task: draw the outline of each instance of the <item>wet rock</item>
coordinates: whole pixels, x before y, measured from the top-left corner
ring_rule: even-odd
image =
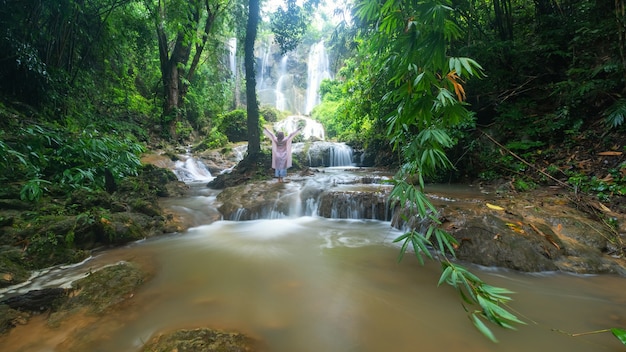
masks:
[[[252,220],[262,218],[269,218],[272,212],[281,213],[285,215],[289,214],[291,198],[282,196],[285,190],[283,184],[272,182],[261,182],[253,184],[250,183],[227,188],[217,196],[217,201],[222,204],[217,208],[225,219],[236,220]]]
[[[607,242],[614,236],[607,227],[599,226],[598,222],[571,206],[558,193],[537,191],[533,193],[517,194],[497,194],[474,198],[458,198],[434,197],[433,203],[440,209],[438,215],[444,222],[443,226],[459,243],[456,253],[459,259],[482,265],[508,268],[527,272],[548,271],[558,270],[583,274],[600,273],[626,274],[626,263],[622,257],[609,255]]]
[[[134,292],[147,278],[147,274],[134,264],[129,262],[120,262],[114,265],[106,267],[91,274],[71,284],[75,294],[62,306],[60,310],[68,312],[77,307],[87,307],[92,313],[99,314],[103,313],[111,307],[131,298],[134,296]]]
[[[228,332],[204,328],[189,330],[181,330],[166,334],[160,334],[154,337],[142,347],[141,352],[169,352],[176,351],[181,352],[185,351],[192,352],[243,352],[262,351],[259,347],[259,343],[243,334],[235,332]]]
[[[483,217],[475,217],[467,220],[462,227],[452,233],[459,243],[456,253],[459,259],[481,265],[503,267],[526,272],[553,271],[558,269],[553,260],[561,255],[560,250],[540,236],[519,234],[509,229],[504,220],[496,216],[488,214]]]
[[[387,192],[342,191],[326,191],[321,194],[319,204],[318,215],[323,217],[330,218],[355,219],[365,219],[390,220],[391,216],[391,212],[389,211],[388,196]]]
[[[0,302],[0,304],[6,305],[12,309],[29,312],[41,312],[49,310],[60,304],[60,303],[66,299],[67,294],[67,290],[62,288],[44,288],[46,289],[33,290],[21,295],[12,297]]]

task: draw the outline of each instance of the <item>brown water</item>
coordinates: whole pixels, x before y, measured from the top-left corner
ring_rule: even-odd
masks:
[[[410,254],[398,264],[399,247],[391,242],[401,233],[390,228],[389,222],[330,219],[307,217],[240,222],[224,221],[211,222],[217,212],[211,207],[215,195],[203,188],[196,196],[180,200],[169,200],[167,206],[188,213],[188,221],[196,226],[186,233],[169,235],[103,253],[80,265],[51,270],[32,282],[31,288],[60,285],[64,278],[77,277],[104,265],[125,261],[134,261],[155,274],[123,307],[100,319],[78,314],[57,328],[48,328],[42,316],[0,338],[0,351],[135,351],[154,334],[181,328],[207,327],[241,331],[259,339],[271,352],[318,351],[343,352],[418,351],[622,351],[626,348],[609,333],[571,337],[566,334],[586,332],[613,327],[626,327],[626,278],[610,276],[577,276],[558,273],[528,274],[474,267],[472,271],[491,284],[508,288],[516,292],[511,306],[527,324],[514,332],[492,327],[500,343],[492,343],[480,334],[469,321],[456,291],[447,286],[436,287],[441,270],[436,262],[421,267]]]
[[[398,248],[389,242],[399,234],[389,229],[388,223],[375,221],[333,220],[309,217],[295,219],[265,220],[245,222],[219,222],[195,228],[185,234],[167,236],[105,253],[85,264],[83,269],[121,260],[135,261],[158,270],[156,276],[131,299],[131,304],[91,325],[81,319],[71,322],[78,327],[70,339],[78,351],[134,351],[154,333],[179,328],[209,327],[240,330],[264,341],[269,351],[624,351],[624,347],[610,334],[571,337],[552,329],[575,333],[626,325],[626,279],[608,276],[586,277],[558,274],[529,275],[493,270],[475,270],[485,281],[517,291],[512,307],[520,313],[528,324],[513,332],[495,328],[498,344],[491,343],[474,329],[461,306],[457,292],[446,286],[436,287],[440,271],[437,264],[421,267],[411,255],[398,264],[396,260]],[[1,351],[64,351],[63,336],[37,323],[17,330],[0,341]]]

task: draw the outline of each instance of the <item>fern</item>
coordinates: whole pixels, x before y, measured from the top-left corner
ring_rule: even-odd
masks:
[[[616,128],[624,124],[626,117],[626,100],[621,99],[617,101],[610,107],[604,112],[605,120],[606,125],[611,128]]]

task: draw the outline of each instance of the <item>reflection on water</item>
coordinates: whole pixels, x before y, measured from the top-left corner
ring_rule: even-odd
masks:
[[[399,249],[391,242],[398,234],[386,222],[324,219],[312,217],[294,219],[262,220],[243,222],[218,221],[210,225],[196,227],[181,235],[172,235],[107,252],[86,263],[85,267],[123,260],[133,260],[158,272],[133,298],[132,303],[122,311],[111,313],[88,329],[81,329],[73,339],[76,351],[134,351],[154,333],[179,328],[209,327],[238,330],[263,340],[271,351],[527,351],[623,351],[623,346],[609,334],[573,338],[552,330],[559,329],[572,333],[625,325],[626,308],[623,277],[584,277],[558,274],[526,275],[486,269],[474,271],[491,284],[501,285],[518,292],[512,305],[529,324],[514,332],[495,329],[500,344],[492,344],[476,331],[467,318],[457,293],[447,286],[437,287],[440,270],[435,263],[422,267],[409,255],[400,264],[396,260]],[[0,340],[0,351],[49,351],[60,342],[42,326],[29,329],[30,346],[20,349],[10,339]]]

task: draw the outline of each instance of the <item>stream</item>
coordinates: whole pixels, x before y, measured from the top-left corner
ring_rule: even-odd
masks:
[[[136,262],[155,275],[123,307],[94,322],[88,317],[78,318],[60,329],[46,327],[42,317],[14,329],[0,340],[0,351],[63,351],[62,342],[70,332],[80,331],[73,342],[84,351],[137,351],[153,334],[183,328],[206,327],[240,331],[260,340],[271,352],[318,351],[358,351],[362,352],[401,351],[625,351],[624,346],[608,332],[574,337],[566,335],[615,327],[626,328],[626,278],[613,276],[584,276],[550,272],[531,274],[467,265],[487,283],[515,291],[511,307],[526,324],[513,331],[492,327],[499,343],[492,343],[475,329],[467,316],[458,293],[446,285],[436,287],[441,271],[437,262],[428,262],[422,267],[411,254],[398,263],[399,245],[392,242],[401,233],[385,221],[356,219],[331,219],[308,215],[244,221],[214,220],[219,214],[215,207],[216,191],[207,189],[204,183],[189,183],[193,192],[186,198],[164,200],[163,205],[185,214],[193,226],[188,231],[149,239],[100,253],[80,264],[49,269],[23,287],[15,287],[0,294],[6,297],[29,289],[67,285],[68,278],[80,277],[90,270],[122,261]]]

